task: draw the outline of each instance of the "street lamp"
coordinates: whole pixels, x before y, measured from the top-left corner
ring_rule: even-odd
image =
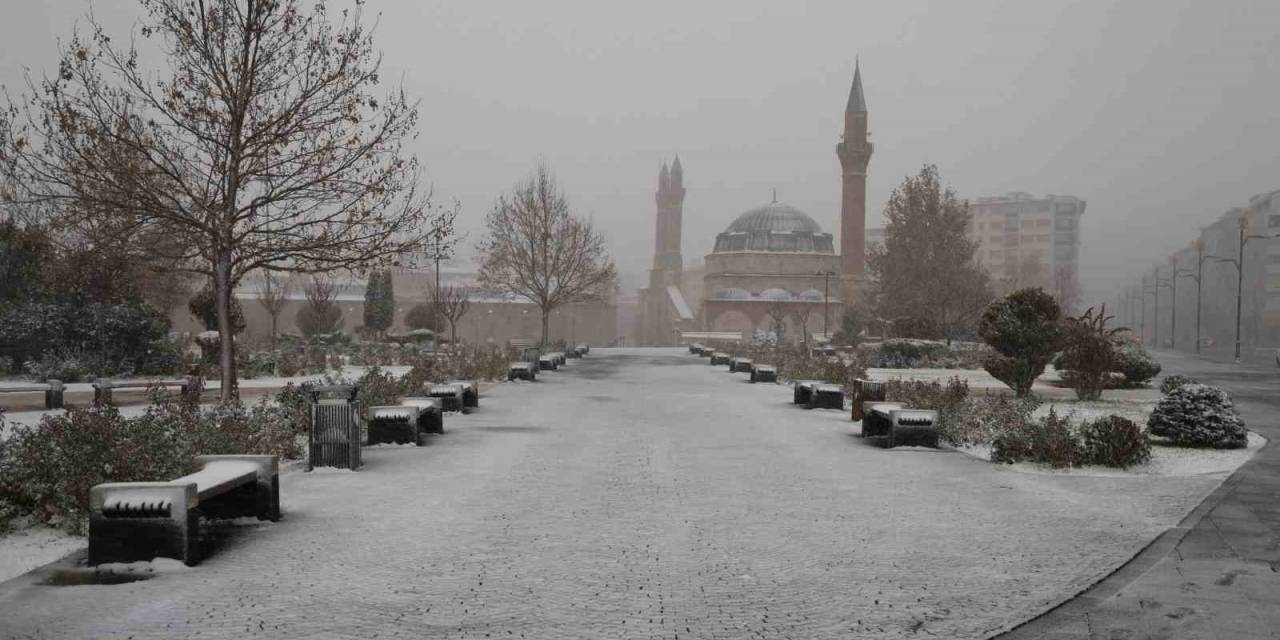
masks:
[[[1197,267],[1194,273],[1188,270],[1181,272],[1175,272],[1175,278],[1179,276],[1191,278],[1197,283],[1196,310],[1195,353],[1199,354],[1201,350],[1201,326],[1202,306],[1201,302],[1202,286],[1202,273],[1205,262],[1218,257],[1204,254],[1203,240],[1197,238],[1195,245],[1197,252]]]
[[[1234,362],[1238,364],[1240,360],[1241,344],[1241,322],[1242,300],[1243,269],[1244,249],[1247,242],[1252,239],[1268,239],[1278,236],[1258,235],[1246,235],[1248,221],[1246,216],[1241,215],[1239,222],[1239,233],[1238,254],[1237,258],[1226,258],[1214,257],[1214,261],[1232,263],[1237,268],[1237,285],[1234,352]]]
[[[1154,271],[1155,293],[1155,304],[1154,308],[1155,320],[1153,343],[1156,348],[1160,347],[1158,336],[1159,321],[1158,292],[1161,286],[1171,287],[1173,290],[1171,313],[1175,318],[1173,323],[1171,323],[1171,333],[1176,329],[1176,278],[1171,276],[1170,278],[1161,278],[1159,274],[1159,267],[1157,266]],[[1176,334],[1171,339],[1171,347],[1176,340]]]

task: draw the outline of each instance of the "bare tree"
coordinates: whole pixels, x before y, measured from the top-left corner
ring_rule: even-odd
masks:
[[[770,301],[766,306],[765,314],[771,319],[771,328],[774,333],[775,341],[778,346],[782,345],[785,332],[785,320],[791,313],[790,305],[782,301]]]
[[[50,203],[69,214],[68,225],[104,215],[163,233],[172,246],[157,246],[182,268],[213,279],[220,332],[229,336],[231,291],[246,274],[262,268],[310,273],[393,262],[422,248],[429,234],[452,226],[454,212],[432,207],[429,191],[419,192],[419,162],[404,152],[404,144],[417,134],[417,107],[400,92],[378,97],[380,59],[359,8],[331,15],[324,0],[139,0],[145,14],[132,38],[111,39],[91,15],[89,38],[74,36],[62,49],[56,76],[29,82],[30,95],[8,108],[6,122],[0,122],[0,165],[19,187],[13,200]],[[235,396],[234,340],[221,340],[222,399]],[[135,44],[138,37],[153,41],[168,65],[147,69]]]
[[[814,304],[809,302],[801,301],[794,304],[792,313],[801,332],[801,343],[807,348],[809,341],[809,336],[808,323],[814,311]]]
[[[292,293],[292,284],[288,278],[265,269],[260,273],[257,300],[264,308],[271,318],[270,330],[271,340],[271,346],[274,351],[277,347],[278,329],[278,318],[287,306],[289,298]]]
[[[457,340],[457,325],[460,319],[469,311],[472,289],[463,286],[444,284],[437,290],[433,283],[428,288],[428,298],[440,315],[448,321],[450,330],[450,342],[456,344]]]
[[[541,313],[541,343],[547,344],[550,312],[563,305],[600,299],[612,292],[617,279],[616,268],[608,254],[603,236],[594,229],[590,221],[575,216],[547,165],[541,162],[530,179],[516,186],[509,195],[502,196],[487,217],[487,233],[477,246],[480,265],[479,280],[482,287],[499,293],[527,299],[538,306]]]
[[[303,288],[307,303],[297,312],[297,323],[300,330],[307,337],[330,334],[340,330],[342,325],[342,311],[336,302],[338,288],[336,282],[327,274],[318,273],[312,275],[311,279]]]

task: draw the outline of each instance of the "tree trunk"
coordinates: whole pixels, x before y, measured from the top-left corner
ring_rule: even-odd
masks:
[[[214,270],[215,301],[219,339],[220,391],[220,401],[229,402],[237,397],[237,384],[234,366],[234,335],[231,314],[231,299],[233,283],[231,281],[231,261],[229,255],[218,256]]]
[[[549,321],[550,309],[542,309],[541,326],[541,344],[544,349],[548,345]]]
[[[271,346],[273,351],[278,350],[278,328],[277,330],[278,322],[278,313],[271,313]]]
[[[457,327],[455,319],[450,319],[450,323],[451,345],[456,345],[457,341]]]

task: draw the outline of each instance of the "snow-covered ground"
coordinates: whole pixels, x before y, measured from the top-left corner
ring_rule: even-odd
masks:
[[[41,526],[28,527],[19,522],[17,529],[0,538],[0,582],[7,580],[59,559],[84,547],[86,543],[83,537],[70,535],[62,531]]]
[[[822,637],[985,637],[1030,618],[1109,573],[1182,517],[1221,482],[1221,476],[1117,477],[1016,473],[953,451],[875,448],[860,438],[847,412],[798,409],[787,385],[753,385],[678,350],[599,350],[564,371],[544,374],[536,384],[503,385],[483,400],[479,412],[446,421],[446,432],[426,447],[371,447],[360,472],[290,473],[281,478],[284,517],[280,522],[236,524],[231,543],[194,569],[125,585],[65,588],[14,582],[0,588],[0,618],[13,636],[84,637],[143,635],[214,638],[421,636],[429,628],[433,637]]]

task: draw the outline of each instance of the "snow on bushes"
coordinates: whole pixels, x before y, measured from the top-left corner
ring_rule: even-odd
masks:
[[[1117,346],[1114,356],[1114,370],[1124,376],[1125,384],[1130,387],[1143,386],[1160,373],[1161,367],[1141,345],[1131,341],[1124,341]]]
[[[1151,453],[1150,442],[1140,426],[1132,421],[1118,415],[1111,415],[1081,424],[1079,430],[1082,463],[1123,468],[1148,463]]]
[[[1021,429],[1012,429],[999,434],[992,443],[991,461],[1000,463],[1013,463],[1027,461],[1044,463],[1056,468],[1063,468],[1080,464],[1080,448],[1070,426],[1068,419],[1060,416],[1051,407],[1049,415],[1038,421],[1030,421]]]
[[[1230,448],[1241,448],[1247,446],[1247,431],[1227,392],[1215,387],[1194,383],[1179,386],[1162,398],[1149,418],[1148,427],[1152,435],[1167,438],[1176,445],[1225,449]]]
[[[1192,377],[1179,374],[1176,374],[1165,377],[1162,381],[1160,387],[1160,392],[1166,395],[1187,384],[1199,384],[1199,381]]]

